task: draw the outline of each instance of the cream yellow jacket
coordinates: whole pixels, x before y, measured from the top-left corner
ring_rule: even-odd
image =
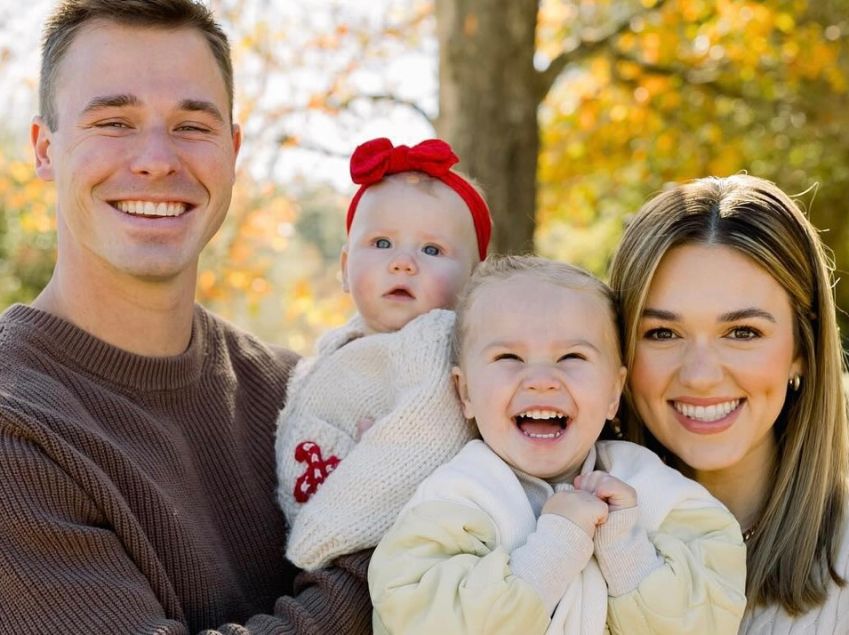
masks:
[[[582,568],[568,583],[552,615],[534,587],[511,570],[511,556],[550,514],[536,518],[517,474],[481,441],[472,441],[453,459],[424,481],[375,551],[369,571],[369,586],[375,608],[373,622],[375,632],[414,635],[564,633],[586,635],[605,632],[629,634],[736,634],[745,606],[745,548],[736,519],[702,487],[662,463],[652,452],[628,442],[598,442],[581,472],[602,468],[636,488],[639,502],[638,527],[649,539],[657,564],[641,570],[645,577],[633,581],[632,588],[614,597],[608,594],[608,580],[628,578],[628,573],[613,570],[628,563],[629,553],[603,558],[590,557],[593,545],[581,564],[579,548],[573,556]]]

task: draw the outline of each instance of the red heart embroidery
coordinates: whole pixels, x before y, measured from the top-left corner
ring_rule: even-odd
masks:
[[[296,448],[294,455],[296,461],[306,463],[306,468],[303,474],[297,478],[293,492],[296,502],[305,503],[317,491],[319,487],[338,465],[341,460],[335,456],[330,456],[326,460],[322,458],[321,448],[316,443],[309,441],[301,442]]]

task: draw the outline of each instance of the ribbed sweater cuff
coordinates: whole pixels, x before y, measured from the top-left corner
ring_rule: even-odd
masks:
[[[663,561],[658,555],[645,530],[637,524],[639,517],[639,507],[610,512],[607,522],[597,528],[594,539],[595,547],[595,555],[603,575],[607,582],[609,596],[616,597],[623,595],[635,589],[644,578],[657,568],[663,565]]]
[[[530,534],[525,544],[511,552],[511,569],[514,575],[522,579],[534,588],[542,599],[547,610],[551,614],[570,583],[587,564],[593,553],[593,544],[586,532],[569,520],[561,516],[553,514],[542,514],[538,520],[536,531]]]
[[[272,632],[276,635],[323,635],[329,633],[344,633],[354,635],[371,633],[371,606],[367,586],[367,573],[372,550],[364,550],[356,553],[340,557],[329,567],[312,572],[302,572],[295,581],[294,596],[284,596],[278,599],[275,606],[275,619],[264,622],[253,619],[248,623],[248,632]],[[270,624],[274,628],[265,630]]]

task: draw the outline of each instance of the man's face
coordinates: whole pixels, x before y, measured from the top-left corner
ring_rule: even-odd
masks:
[[[240,132],[229,120],[229,105],[223,76],[203,35],[198,30],[129,27],[106,21],[96,21],[81,29],[59,65],[54,92],[59,125],[53,132],[37,117],[32,130],[38,175],[56,183],[60,263],[67,263],[65,275],[86,276],[95,272],[158,281],[195,275],[198,255],[223,222],[231,197]]]

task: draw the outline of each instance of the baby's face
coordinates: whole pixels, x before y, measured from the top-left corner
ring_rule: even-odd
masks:
[[[341,259],[343,282],[346,291],[350,291],[359,312],[372,332],[397,331],[414,318],[436,308],[452,308],[478,259],[476,237],[471,214],[462,199],[450,188],[437,181],[426,187],[405,181],[421,177],[411,174],[383,182],[368,189],[360,200]]]
[[[524,472],[545,479],[569,478],[577,473],[607,419],[615,416],[625,376],[617,351],[614,326],[604,300],[593,290],[570,289],[535,278],[528,274],[518,274],[506,280],[487,283],[476,291],[466,318],[467,333],[464,339],[460,365],[454,372],[466,417],[475,419],[484,441],[506,462]]]

